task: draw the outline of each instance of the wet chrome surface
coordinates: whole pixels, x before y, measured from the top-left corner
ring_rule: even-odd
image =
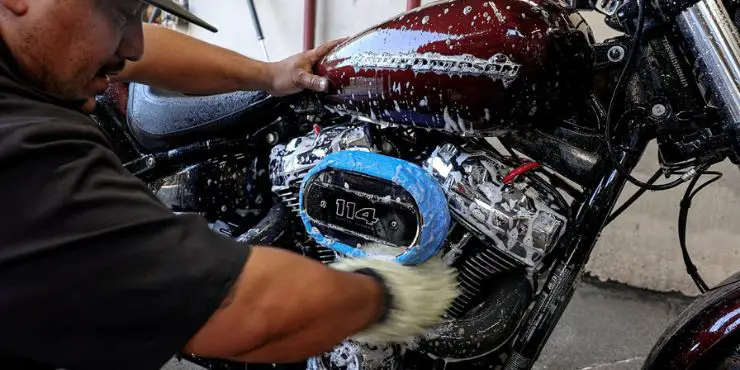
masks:
[[[740,36],[722,2],[715,0],[704,0],[683,12],[677,19],[678,24],[681,31],[694,54],[699,71],[699,76],[703,83],[707,85],[712,102],[718,106],[724,114],[724,119],[731,123],[740,123]]]

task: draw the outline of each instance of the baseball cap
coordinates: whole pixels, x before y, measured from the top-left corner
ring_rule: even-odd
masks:
[[[212,32],[219,32],[216,28],[176,3],[172,0],[141,0],[145,3],[152,5],[189,22],[195,24]]]

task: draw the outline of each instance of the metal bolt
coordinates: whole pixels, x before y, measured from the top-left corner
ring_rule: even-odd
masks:
[[[146,161],[146,166],[150,168],[155,166],[156,162],[155,158],[153,157],[148,157]]]
[[[398,222],[394,220],[390,222],[390,224],[391,228],[395,229],[398,228]]]
[[[610,61],[615,63],[623,60],[625,56],[625,49],[621,46],[613,46],[608,50],[607,55],[607,56]]]
[[[273,132],[271,132],[266,135],[266,139],[268,143],[268,144],[273,145],[276,143],[277,143],[279,137],[278,137],[277,133]]]
[[[667,109],[665,105],[661,104],[656,104],[652,106],[651,113],[654,117],[662,117],[667,113]]]

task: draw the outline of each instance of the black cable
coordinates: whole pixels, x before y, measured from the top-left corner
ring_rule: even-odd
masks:
[[[594,0],[589,0],[589,2],[593,11],[594,11],[605,16],[605,17],[609,17],[610,15],[603,11],[598,7],[596,5]]]
[[[618,80],[608,108],[605,126],[605,139],[609,155],[613,162],[618,172],[634,185],[644,189],[658,191],[671,189],[685,182],[696,174],[687,175],[668,183],[657,185],[645,183],[633,177],[621,164],[612,145],[612,137],[611,119],[617,95],[625,77],[630,68],[632,60],[638,46],[639,46],[645,21],[645,0],[637,0],[639,9],[638,14],[638,23],[637,28],[632,40],[632,44],[629,51],[626,63]]]
[[[691,277],[695,284],[702,294],[709,290],[709,288],[699,273],[697,268],[693,263],[686,244],[686,229],[689,211],[693,198],[702,190],[708,186],[722,178],[722,173],[710,171],[703,172],[692,180],[687,188],[681,201],[678,222],[678,233],[683,259],[688,273]],[[706,181],[695,190],[694,189],[702,175],[712,175],[714,177]]]
[[[639,188],[632,197],[631,197],[622,205],[609,216],[606,221],[604,227],[605,227],[615,220],[617,218],[636,201],[649,189],[643,188]],[[646,183],[651,185],[655,183],[659,179],[663,172],[660,168],[655,173]]]

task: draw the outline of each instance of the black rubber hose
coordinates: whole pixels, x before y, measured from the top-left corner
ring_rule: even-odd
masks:
[[[290,229],[290,225],[293,218],[289,213],[290,211],[281,202],[277,202],[271,209],[265,218],[264,218],[256,225],[245,233],[238,237],[237,241],[245,244],[254,245],[272,245],[277,243],[279,239],[283,237]]]
[[[264,37],[260,21],[257,12],[255,5],[253,0],[247,0],[250,12],[257,36],[260,41],[264,39]]]
[[[686,240],[686,235],[689,210],[691,206],[693,198],[702,190],[713,183],[717,181],[722,177],[722,173],[708,171],[701,174],[715,176],[704,183],[694,190],[701,176],[698,176],[693,179],[687,188],[680,204],[678,224],[678,235],[683,259],[688,273],[691,277],[695,284],[702,294],[710,289],[699,273],[697,268],[694,264],[688,251]]]

